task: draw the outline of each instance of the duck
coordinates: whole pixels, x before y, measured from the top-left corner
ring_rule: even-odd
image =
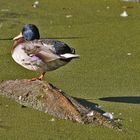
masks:
[[[36,71],[40,73],[40,75],[41,76],[30,79],[33,81],[36,80],[43,80],[45,75],[47,71],[52,71],[57,69],[67,64],[73,59],[79,58],[79,55],[75,53],[75,49],[71,47],[70,47],[65,43],[61,41],[53,39],[40,39],[40,35],[39,30],[36,25],[32,24],[27,24],[25,25],[24,25],[20,33],[20,34],[13,38],[13,45],[11,50],[12,56],[12,57],[16,63],[29,70]]]

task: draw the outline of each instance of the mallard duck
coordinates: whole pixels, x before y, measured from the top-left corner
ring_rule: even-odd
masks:
[[[60,41],[52,39],[40,39],[40,36],[38,28],[34,25],[32,24],[28,24],[26,25],[25,25],[19,35],[14,38],[13,37],[14,43],[12,49],[12,58],[20,65],[27,69],[40,72],[42,74],[37,78],[32,78],[32,80],[43,80],[45,73],[48,71],[56,70],[58,68],[65,65],[73,59],[75,58],[79,58],[79,55],[75,54],[75,49],[74,49],[70,47],[66,44]]]

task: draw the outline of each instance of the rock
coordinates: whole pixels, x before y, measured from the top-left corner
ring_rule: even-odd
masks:
[[[63,119],[68,119],[73,121],[76,122],[84,124],[94,124],[106,126],[106,127],[111,128],[120,129],[120,125],[116,122],[110,117],[108,118],[102,114],[99,110],[99,109],[87,108],[87,106],[83,104],[80,103],[80,99],[73,98],[51,84],[45,81],[41,81],[37,80],[35,81],[31,81],[27,79],[22,79],[24,80],[14,80],[2,81],[0,84],[0,95],[6,96],[13,99],[17,102],[24,106],[33,108],[44,112],[54,116],[55,117]]]

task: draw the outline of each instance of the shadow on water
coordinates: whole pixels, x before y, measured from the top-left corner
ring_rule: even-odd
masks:
[[[0,38],[0,41],[9,40],[13,40],[13,38]]]
[[[99,98],[99,100],[111,102],[125,103],[136,104],[140,104],[140,96],[120,96],[118,97],[107,97]]]
[[[77,39],[86,38],[84,37],[45,37],[43,38],[40,39]],[[7,38],[0,38],[0,41],[9,40],[13,40],[13,38],[11,37]]]
[[[0,129],[5,129],[6,130],[11,129],[9,128],[11,127],[0,124]]]
[[[74,36],[76,37],[72,36],[74,37],[45,37],[40,39],[76,39],[87,38],[85,37],[78,37]]]
[[[73,97],[73,98],[83,106],[90,109],[91,110],[95,110],[103,114],[104,113],[106,112],[100,109],[98,104],[88,101],[93,99],[85,99]]]

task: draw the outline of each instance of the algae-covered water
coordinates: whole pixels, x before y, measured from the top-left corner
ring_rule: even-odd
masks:
[[[47,73],[45,79],[46,80],[61,88],[70,95],[76,97],[86,99],[91,102],[99,104],[103,110],[114,113],[114,116],[120,118],[122,125],[122,131],[120,132],[100,126],[84,125],[64,120],[60,120],[41,112],[28,108],[24,108],[10,99],[0,96],[0,140],[84,140],[134,140],[138,140],[140,136],[140,70],[140,3],[128,3],[117,0],[53,0],[40,0],[39,5],[35,8],[32,6],[35,1],[20,0],[19,2],[15,0],[0,0],[0,80],[19,79],[25,79],[40,75],[38,73],[26,70],[14,62],[11,57],[11,47],[13,42],[11,39],[19,33],[23,25],[27,23],[31,23],[35,24],[39,27],[41,36],[43,38],[55,38],[65,42],[76,49],[77,53],[81,56],[80,60],[75,60],[64,67],[52,72]],[[128,17],[120,17],[120,15],[125,9],[128,13]]]

